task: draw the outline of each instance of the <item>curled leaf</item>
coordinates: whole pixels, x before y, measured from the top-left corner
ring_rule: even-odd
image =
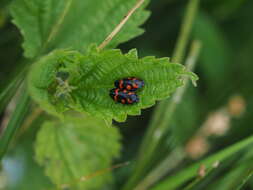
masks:
[[[118,49],[98,51],[96,46],[91,46],[87,52],[83,55],[75,51],[61,50],[57,50],[38,61],[33,67],[30,73],[30,90],[31,94],[37,102],[48,111],[56,113],[62,113],[69,110],[73,110],[81,112],[86,112],[97,117],[103,118],[108,121],[112,119],[121,122],[125,121],[127,115],[139,115],[142,109],[147,108],[155,104],[156,100],[161,100],[166,98],[179,87],[183,85],[183,76],[189,76],[194,82],[197,78],[196,75],[190,72],[186,71],[183,65],[170,62],[168,58],[162,58],[158,59],[152,56],[145,57],[138,59],[137,52],[134,48],[125,55]],[[139,102],[135,104],[125,105],[115,102],[109,95],[111,89],[115,88],[114,83],[116,80],[125,78],[127,77],[136,77],[144,81],[145,85],[135,93],[139,96]],[[59,78],[59,72],[68,74],[68,79]]]

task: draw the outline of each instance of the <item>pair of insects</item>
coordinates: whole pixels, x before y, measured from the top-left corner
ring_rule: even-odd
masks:
[[[139,102],[139,99],[136,93],[135,93],[136,91],[144,86],[144,81],[135,77],[130,77],[126,78],[118,80],[115,81],[114,84],[116,88],[111,89],[110,91],[110,95],[113,100],[122,104],[133,104]]]

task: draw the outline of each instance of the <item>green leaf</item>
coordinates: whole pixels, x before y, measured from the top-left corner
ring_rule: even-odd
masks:
[[[102,170],[109,168],[113,158],[119,155],[120,146],[119,142],[120,136],[116,128],[112,127],[107,127],[103,121],[88,117],[78,118],[80,117],[67,117],[63,122],[57,121],[48,121],[44,123],[38,134],[35,149],[37,162],[45,167],[45,171],[55,185],[59,187],[66,186],[76,190],[81,189],[89,189],[89,190],[101,188],[106,183],[108,183],[111,177],[109,173],[102,174],[91,177],[81,183],[80,178],[92,175]]]
[[[245,178],[246,177],[245,174],[250,167],[252,165],[248,163],[241,163],[238,167],[238,164],[233,163],[234,167],[227,171],[224,175],[219,177],[219,181],[218,179],[214,184],[213,183],[210,189],[212,189],[212,186],[216,188],[218,190],[228,190],[235,189],[235,187],[239,186]]]
[[[136,2],[136,0],[84,0],[20,0],[16,0],[12,5],[11,12],[14,19],[13,21],[21,31],[24,38],[23,48],[24,48],[26,57],[34,57],[51,51],[56,48],[72,48],[77,50],[81,50],[86,47],[91,43],[101,43],[120,21],[123,17]],[[149,13],[142,7],[134,14],[113,41],[111,42],[110,47],[114,47],[121,43],[126,41],[141,34],[144,31],[137,26],[141,25],[148,18]]]
[[[2,112],[10,101],[12,97],[13,97],[19,86],[22,82],[25,77],[25,75],[28,73],[26,72],[28,67],[24,65],[19,71],[20,72],[15,75],[17,76],[15,76],[9,80],[5,81],[5,82],[2,88],[0,88],[0,113],[2,113]]]
[[[237,11],[244,5],[245,5],[247,0],[224,0],[222,1],[218,1],[218,3],[213,11],[216,15],[223,19],[226,19],[230,17],[228,16],[233,16],[236,12]]]
[[[233,158],[234,162],[226,162],[227,168],[227,169],[223,176],[219,176],[219,180],[218,180],[209,187],[210,190],[213,188],[217,190],[226,190],[237,189],[234,187],[238,187],[238,190],[243,187],[252,174],[253,169],[252,165],[252,161],[253,153],[251,147],[249,147],[243,151],[243,154],[239,154],[241,155]],[[229,167],[232,163],[233,167]]]
[[[8,123],[1,136],[0,147],[0,161],[8,149],[9,146],[14,135],[21,125],[25,117],[29,110],[30,104],[30,98],[28,95],[27,89],[26,88],[22,88],[20,91],[20,93],[19,97],[17,101],[18,103],[16,106],[14,111],[11,115],[8,121]]]
[[[6,107],[15,93],[17,89],[21,82],[22,81],[17,79],[17,78],[13,78],[15,79],[9,82],[11,83],[7,84],[6,83],[6,87],[1,89],[0,94],[0,113],[2,113],[2,112]]]
[[[230,48],[226,39],[221,29],[211,17],[204,13],[200,13],[196,19],[193,29],[193,37],[200,40],[202,42],[203,46],[199,59],[201,63],[200,68],[208,83],[209,89],[215,89],[212,91],[216,92],[218,89],[226,87],[226,80],[229,75],[230,70],[227,68],[230,68],[231,62],[230,58],[231,56],[230,52]],[[215,78],[220,78],[220,82],[214,82]]]
[[[244,186],[248,183],[246,182],[249,182],[253,175],[253,171],[252,170],[249,172],[248,173],[245,177],[244,175],[244,178],[240,184],[236,189],[237,190],[243,190]]]
[[[38,130],[38,125],[41,125],[41,122],[44,121],[45,117],[39,117],[33,121],[29,127],[29,130],[25,130],[22,127],[17,136],[16,141],[13,142],[8,152],[4,157],[2,164],[3,171],[7,174],[8,178],[7,183],[7,187],[3,189],[14,190],[49,190],[50,186],[52,188],[53,186],[48,177],[44,173],[44,169],[37,164],[34,159],[34,148],[35,136]]]
[[[109,122],[113,119],[117,121],[122,122],[126,120],[127,115],[139,115],[141,109],[154,105],[156,100],[161,100],[168,97],[178,87],[183,85],[183,76],[186,75],[196,81],[196,75],[185,70],[184,66],[170,62],[168,58],[163,58],[159,59],[150,56],[139,59],[135,49],[126,54],[122,54],[120,50],[117,49],[98,52],[96,46],[92,46],[85,55],[79,53],[74,51],[58,50],[44,57],[35,64],[31,70],[29,81],[29,86],[32,97],[45,109],[51,113],[62,113],[71,110],[86,112],[94,116],[102,118]],[[109,95],[110,89],[114,88],[114,81],[120,79],[133,76],[141,79],[145,82],[145,86],[136,92],[140,99],[138,103],[129,105],[125,105],[115,102]],[[60,72],[68,72],[69,78],[63,88],[56,80],[56,75]]]
[[[206,168],[210,168],[217,161],[221,162],[222,161],[236,153],[249,145],[253,143],[253,136],[251,136],[225,149],[213,155],[209,156],[209,157],[194,164],[173,175],[173,176],[166,179],[155,186],[152,190],[177,189],[176,188],[184,183],[188,180],[189,180],[198,175],[198,171],[200,166],[203,164]]]
[[[171,127],[171,137],[166,139],[169,144],[172,144],[169,142],[173,141],[173,146],[183,146],[193,135],[196,131],[198,126],[197,121],[200,111],[197,101],[197,92],[198,88],[191,87],[187,89],[187,93],[184,94],[183,99],[178,105],[178,106],[175,112],[172,120],[170,125]],[[184,117],[184,119],[182,119],[182,114]]]

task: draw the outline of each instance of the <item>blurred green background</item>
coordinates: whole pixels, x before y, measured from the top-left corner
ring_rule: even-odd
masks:
[[[188,156],[178,168],[179,169],[196,159],[200,159],[252,134],[253,130],[253,84],[253,1],[249,0],[202,0],[200,10],[196,18],[191,36],[191,40],[196,39],[202,41],[202,47],[200,56],[195,69],[199,79],[197,88],[190,85],[185,94],[173,117],[168,138],[164,138],[164,142],[161,146],[160,155],[157,155],[157,161],[175,147],[180,146],[184,147]],[[174,48],[187,1],[181,0],[152,0],[148,8],[152,12],[151,16],[143,26],[146,31],[143,35],[119,46],[124,52],[134,47],[139,50],[140,56],[153,55],[160,57],[170,57]],[[4,160],[3,171],[0,175],[0,188],[5,189],[6,178],[9,178],[8,187],[14,190],[41,189],[42,182],[46,186],[50,184],[47,178],[42,174],[42,170],[33,160],[32,144],[37,128],[30,130],[20,137],[18,143],[13,145]],[[0,88],[2,89],[23,65],[21,44],[22,38],[17,28],[12,24],[8,9],[10,1],[2,0],[0,4],[0,59],[1,63],[0,76]],[[243,166],[249,169],[253,160],[253,151],[249,148],[243,156],[234,155],[222,166],[195,187],[197,189],[232,189],[231,185],[234,179],[237,179],[245,173]],[[114,162],[121,162],[130,160],[134,158],[149,121],[152,108],[143,111],[141,116],[128,118],[126,123],[116,123],[123,135],[123,148],[121,158]],[[120,188],[131,174],[131,167],[124,167],[114,171],[116,178],[115,189]],[[252,179],[243,189],[253,189]]]

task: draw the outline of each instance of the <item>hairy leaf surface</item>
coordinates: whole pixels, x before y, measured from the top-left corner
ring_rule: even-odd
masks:
[[[91,43],[101,43],[106,37],[120,21],[123,17],[136,2],[136,0],[66,0],[16,0],[13,4],[11,10],[14,22],[19,28],[24,38],[23,48],[24,47],[26,57],[34,57],[51,51],[56,48],[70,48],[78,50],[82,50]],[[114,47],[119,44],[141,34],[144,31],[137,26],[141,25],[147,18],[149,13],[142,7],[133,15],[121,31],[111,43],[109,47]]]
[[[30,91],[35,100],[43,107],[51,113],[62,113],[68,110],[74,110],[82,112],[87,112],[92,115],[108,120],[114,119],[121,122],[126,120],[127,115],[139,115],[141,109],[154,105],[156,100],[161,100],[168,97],[175,89],[183,85],[183,76],[187,76],[195,80],[196,76],[192,73],[185,70],[184,66],[175,63],[171,63],[168,58],[163,58],[159,59],[150,56],[139,59],[135,49],[126,54],[122,54],[120,50],[117,49],[98,52],[96,46],[92,46],[84,56],[76,51],[59,50],[54,52],[49,55],[44,57],[36,63],[30,73]],[[135,104],[127,105],[115,102],[109,95],[110,89],[114,88],[114,81],[128,77],[137,77],[143,80],[146,85],[135,93],[139,96],[139,102]],[[64,88],[56,81],[56,74],[63,71],[69,73],[69,77]],[[60,90],[62,96],[58,96]]]
[[[39,132],[37,137],[35,149],[36,155],[36,159],[38,163],[45,167],[46,176],[49,176],[54,184],[61,188],[66,187],[77,190],[89,189],[91,190],[96,189],[100,189],[102,185],[110,181],[111,176],[108,172],[92,177],[87,176],[91,176],[97,172],[102,171],[109,168],[113,158],[119,154],[120,146],[119,142],[120,136],[116,128],[112,127],[106,127],[104,122],[100,120],[95,120],[94,118],[86,117],[82,118],[68,117],[62,122],[57,121],[45,122]],[[86,177],[86,180],[80,180]]]

